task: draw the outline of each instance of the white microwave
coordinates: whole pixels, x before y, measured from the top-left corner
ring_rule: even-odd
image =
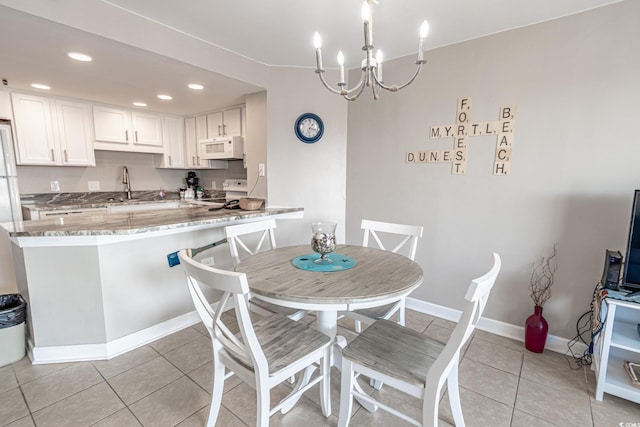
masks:
[[[206,139],[200,140],[200,157],[203,159],[243,159],[243,139],[239,136],[233,136],[231,137]]]

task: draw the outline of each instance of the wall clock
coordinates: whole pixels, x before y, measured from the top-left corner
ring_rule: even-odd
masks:
[[[322,137],[324,130],[324,125],[320,117],[312,113],[305,113],[297,117],[294,128],[296,136],[304,143],[315,143]]]

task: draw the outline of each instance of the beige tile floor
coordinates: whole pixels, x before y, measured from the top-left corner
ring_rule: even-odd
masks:
[[[0,369],[0,426],[166,426],[202,426],[205,422],[210,402],[211,376],[211,345],[206,330],[199,324],[108,361],[34,365],[26,358]],[[466,424],[471,427],[604,426],[640,426],[640,405],[607,395],[601,403],[594,399],[595,376],[588,366],[573,370],[563,355],[549,351],[539,354],[526,351],[522,343],[477,330],[466,348],[460,366],[461,397]],[[332,377],[332,415],[327,419],[321,415],[317,390],[310,390],[292,411],[285,415],[277,414],[271,418],[271,426],[336,426],[339,407],[339,372],[334,369]],[[232,377],[226,384],[218,425],[225,427],[253,426],[255,421],[255,392],[247,385]],[[407,325],[429,336],[446,341],[452,329],[453,323],[408,310]],[[355,404],[351,426],[404,426],[408,424],[382,411],[371,414]],[[379,399],[418,416],[421,403],[384,386],[379,392],[365,386],[370,393],[375,393]],[[452,422],[446,393],[440,405],[440,425],[449,426]],[[288,392],[284,384],[272,392],[272,402]],[[349,328],[347,321],[340,324]]]

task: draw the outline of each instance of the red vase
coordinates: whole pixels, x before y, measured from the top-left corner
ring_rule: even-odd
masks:
[[[530,351],[537,353],[542,353],[544,349],[548,332],[548,326],[547,322],[542,315],[543,308],[540,306],[535,306],[534,310],[534,314],[528,317],[525,323],[525,347]]]

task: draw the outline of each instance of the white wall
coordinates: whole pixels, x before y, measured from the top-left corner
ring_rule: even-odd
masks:
[[[268,199],[267,184],[268,165],[267,162],[267,95],[266,91],[245,95],[246,111],[246,134],[244,140],[244,149],[247,171],[246,169],[248,184],[249,196]],[[258,175],[258,164],[264,164],[267,172],[263,178]]]
[[[278,245],[310,243],[310,223],[319,220],[338,222],[337,235],[338,241],[344,241],[345,231],[345,210],[347,123],[347,101],[326,91],[313,70],[272,67],[270,71],[269,86],[267,100],[267,126],[268,190],[270,206],[288,206],[303,207],[306,211],[302,220],[280,221],[278,233]],[[314,144],[306,144],[298,140],[294,132],[294,124],[299,115],[306,112],[315,113],[322,118],[325,127],[323,137]],[[330,78],[338,78],[332,73],[328,73]]]
[[[636,125],[640,110],[637,98],[640,93],[640,28],[636,23],[640,12],[640,2],[628,1],[592,11],[427,52],[427,64],[415,83],[397,94],[384,93],[379,101],[373,102],[369,96],[350,104],[347,163],[347,243],[360,242],[359,219],[366,218],[425,225],[425,234],[418,247],[417,260],[425,271],[425,282],[412,296],[456,309],[470,280],[489,269],[493,250],[503,255],[503,268],[485,313],[487,317],[521,326],[534,309],[527,290],[532,264],[540,255],[548,255],[557,242],[559,266],[549,302],[543,307],[552,334],[570,338],[576,335],[575,323],[588,310],[594,287],[601,276],[605,249],[625,249],[634,188],[640,188],[639,149]],[[469,137],[467,175],[451,175],[451,164],[406,164],[403,157],[407,151],[452,149],[452,139],[429,139],[430,126],[454,123],[457,98],[472,97],[471,122],[497,120],[501,105],[518,105],[511,175],[492,176],[496,136]],[[415,57],[386,63],[385,80],[390,83],[401,81],[411,74]]]

